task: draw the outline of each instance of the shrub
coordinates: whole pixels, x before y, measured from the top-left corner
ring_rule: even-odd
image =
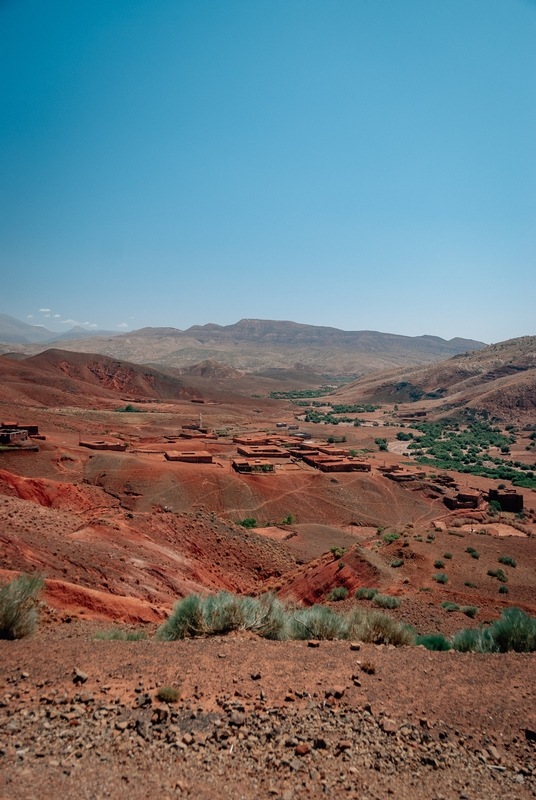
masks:
[[[362,587],[355,591],[354,597],[357,599],[361,599],[372,600],[377,593],[378,595],[378,590],[374,588],[368,588]]]
[[[300,609],[295,612],[291,620],[291,629],[290,638],[297,639],[317,639],[330,640],[338,638],[343,638],[344,628],[343,618],[328,607],[319,605],[315,605],[309,608]]]
[[[478,607],[474,606],[464,606],[460,609],[462,613],[471,618],[473,618],[477,615],[479,611]]]
[[[391,567],[396,568],[403,566],[404,562],[404,560],[402,559],[396,559],[392,562],[391,563]]]
[[[284,519],[283,517],[282,524],[285,525],[290,525],[294,524],[295,520],[294,515],[292,514],[288,514]]]
[[[499,593],[503,594],[507,594],[509,593],[509,589],[504,585],[501,585],[499,588]]]
[[[416,645],[423,645],[427,650],[436,651],[447,651],[451,649],[450,643],[442,633],[432,633],[416,637]]]
[[[499,563],[509,566],[514,568],[517,567],[517,562],[512,557],[506,556],[500,556],[498,559]]]
[[[417,536],[414,536],[414,540],[421,542],[423,541],[423,537],[419,535],[415,535]]]
[[[502,511],[502,508],[500,502],[496,500],[493,500],[489,502],[489,514],[494,515]]]
[[[434,562],[434,567],[437,569],[441,569],[445,567],[445,563],[443,560],[439,559]]]
[[[147,634],[143,631],[126,631],[117,628],[113,628],[105,631],[99,631],[94,634],[92,638],[96,640],[117,641],[138,641],[147,639]]]
[[[367,612],[358,607],[351,610],[346,620],[345,638],[356,639],[367,643],[382,644],[392,644],[397,646],[414,644],[415,638],[415,632],[409,625],[399,622],[388,615],[378,611]]]
[[[364,661],[361,665],[361,670],[367,674],[371,674],[371,675],[375,674],[376,670],[376,668],[373,662],[369,661]]]
[[[394,609],[399,607],[402,601],[397,597],[382,594],[378,593],[374,597],[372,601],[374,605],[376,605],[382,608]]]
[[[222,634],[238,630],[247,630],[269,639],[277,639],[286,638],[285,627],[285,606],[272,595],[264,595],[258,598],[236,596],[226,592],[221,592],[216,595],[203,598],[198,595],[190,595],[177,603],[167,620],[157,631],[156,639],[168,641],[190,637]]]
[[[387,544],[389,544],[399,539],[401,535],[395,532],[391,532],[393,533],[388,533],[383,535],[383,541]]]
[[[449,612],[453,612],[458,611],[460,610],[460,606],[458,604],[449,601],[445,601],[440,606]]]
[[[514,607],[503,610],[500,619],[495,621],[486,629],[461,630],[453,637],[453,648],[465,652],[471,651],[478,652],[506,652],[511,651],[528,653],[536,651],[536,618],[529,616],[519,608]]]
[[[180,692],[177,688],[170,686],[164,686],[158,688],[156,694],[157,699],[163,702],[170,703],[176,703],[180,698]]]
[[[340,559],[341,557],[347,553],[347,549],[335,546],[330,547],[330,551],[336,559]]]
[[[470,553],[470,554],[472,558],[478,560],[480,557],[480,555],[476,550]]]
[[[384,438],[375,438],[375,443],[378,447],[380,451],[387,451],[388,449],[387,440]]]
[[[236,524],[241,526],[245,528],[256,528],[257,526],[257,520],[254,518],[245,518],[245,519],[241,521],[237,521],[237,523]]]
[[[462,652],[477,652],[482,653],[489,652],[493,649],[488,630],[480,629],[464,629],[453,635],[452,644],[453,649]]]
[[[445,552],[443,556],[444,558],[449,560],[452,559],[453,556],[452,555],[450,552]]]
[[[348,589],[345,587],[334,587],[328,594],[326,599],[330,601],[338,601],[345,600],[348,596]]]
[[[441,584],[446,584],[448,581],[448,576],[444,573],[436,573],[436,574],[432,576],[432,580],[433,580]]]
[[[44,585],[44,579],[40,576],[23,573],[0,587],[0,639],[7,639],[11,640],[23,638],[32,634],[36,629],[38,622],[38,611],[39,595]]]
[[[508,579],[505,573],[501,569],[493,570],[489,569],[487,573],[489,575],[488,576],[497,578],[501,583],[505,583],[509,580]]]
[[[479,586],[469,581],[465,581],[467,582],[464,582],[464,585],[468,587],[477,589],[478,587]]]

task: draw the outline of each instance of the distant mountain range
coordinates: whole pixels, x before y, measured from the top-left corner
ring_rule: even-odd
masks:
[[[68,340],[70,341],[100,335],[112,336],[117,335],[111,331],[97,330],[89,331],[81,326],[77,325],[62,333],[54,332],[41,325],[32,325],[5,314],[0,314],[0,342],[21,344],[50,343]]]
[[[466,413],[478,412],[500,419],[527,419],[534,423],[536,411],[536,336],[525,336],[491,345],[478,351],[461,354],[435,364],[410,368],[406,367],[363,377],[339,390],[337,394],[342,403],[368,402],[389,403],[424,403],[437,414],[453,413],[462,408]]]
[[[144,328],[123,334],[100,332],[91,333],[81,329],[56,336],[52,339],[44,339],[46,329],[26,324],[0,314],[0,341],[20,345],[12,348],[3,345],[0,353],[13,350],[32,355],[44,350],[43,344],[61,340],[63,349],[77,352],[98,353],[136,363],[148,363],[161,367],[184,368],[207,361],[214,361],[236,370],[258,372],[269,369],[287,369],[297,367],[321,374],[337,374],[364,375],[373,371],[435,362],[469,350],[478,350],[486,346],[483,342],[459,338],[449,340],[427,335],[412,337],[373,331],[344,331],[336,328],[308,325],[287,321],[244,319],[232,325],[224,326],[213,324],[193,326],[186,330],[171,328]],[[28,340],[31,332],[37,337],[32,345],[13,337],[19,335]],[[4,334],[4,319],[10,322],[9,339]],[[14,329],[13,322],[25,327]]]

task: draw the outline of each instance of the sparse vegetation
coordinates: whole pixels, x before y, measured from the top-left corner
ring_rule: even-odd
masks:
[[[449,580],[447,575],[445,573],[441,572],[442,573],[437,573],[432,576],[432,580],[436,581],[438,583],[442,584],[446,584]]]
[[[450,552],[446,552],[445,554],[444,552],[443,558],[450,560],[453,557],[451,553]]]
[[[373,604],[385,609],[394,609],[400,607],[401,601],[398,597],[377,593],[372,599]]]
[[[502,594],[507,594],[509,593],[509,589],[504,585],[501,585],[499,588],[499,593]]]
[[[377,593],[378,595],[378,589],[361,587],[361,588],[357,589],[354,595],[355,599],[361,599],[372,600]]]
[[[491,569],[487,571],[488,576],[496,578],[502,583],[506,583],[508,582],[508,578],[502,569],[492,570]]]
[[[236,524],[248,529],[257,527],[257,520],[254,518],[246,518],[244,519],[236,522]]]
[[[387,544],[389,544],[399,539],[400,539],[400,534],[399,534],[395,532],[391,532],[393,533],[388,533],[383,535],[383,541]]]
[[[394,568],[398,568],[404,565],[404,560],[402,559],[396,559],[391,562],[391,567]]]
[[[330,601],[338,601],[345,600],[348,596],[348,589],[345,587],[335,587],[327,595],[326,599]]]
[[[338,614],[328,606],[316,605],[307,608],[284,604],[272,595],[266,595],[256,598],[221,592],[217,595],[203,598],[198,595],[190,595],[177,603],[167,620],[156,632],[156,640],[170,641],[191,637],[220,635],[237,630],[247,630],[269,639],[347,639],[398,645],[414,643],[415,635],[411,627],[377,611],[367,611],[356,606],[348,613]],[[400,602],[397,598],[389,598],[396,601],[395,608]]]
[[[138,408],[129,403],[126,406],[114,409],[115,412],[132,413],[147,413],[147,410]]]
[[[467,582],[464,582],[464,585],[470,588],[473,588],[477,589],[478,587],[478,585],[469,581],[465,581]]]
[[[451,644],[442,633],[432,633],[416,637],[416,645],[423,645],[427,650],[436,651],[447,651],[451,649]]]
[[[346,548],[335,546],[331,546],[330,551],[335,559],[339,559],[343,556],[348,552]]]
[[[294,515],[290,513],[285,517],[283,518],[282,523],[284,525],[290,525],[294,524],[295,520],[295,519]]]
[[[178,702],[180,698],[180,692],[177,688],[170,686],[163,686],[158,688],[156,693],[157,699],[163,702],[172,704]]]
[[[512,557],[508,556],[500,556],[498,559],[499,563],[515,568],[517,567],[517,562]]]
[[[460,611],[460,606],[457,604],[450,601],[446,601],[441,604],[441,607],[450,612]]]
[[[139,641],[147,639],[147,634],[143,631],[127,631],[117,628],[113,628],[103,631],[99,631],[94,634],[92,638],[97,640],[116,641]]]
[[[374,440],[380,451],[387,451],[388,447],[386,438],[379,438],[379,437]]]
[[[434,567],[437,569],[442,569],[445,567],[445,563],[443,560],[439,559],[434,562]]]
[[[34,634],[38,623],[38,610],[39,596],[44,584],[44,579],[40,576],[23,573],[0,587],[0,639],[16,640]]]
[[[479,611],[478,607],[474,606],[463,606],[460,610],[462,613],[471,618],[473,618],[477,615]]]

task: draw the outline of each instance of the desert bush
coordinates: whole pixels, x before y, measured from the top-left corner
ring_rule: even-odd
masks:
[[[361,599],[372,600],[377,593],[378,595],[378,590],[373,588],[368,588],[362,587],[355,591],[354,597],[357,599]]]
[[[404,562],[404,560],[402,559],[396,559],[392,562],[391,563],[391,567],[396,568],[403,566]]]
[[[283,518],[282,523],[284,525],[289,525],[294,524],[295,520],[295,519],[294,515],[290,513],[287,516]]]
[[[455,536],[459,538],[464,538],[465,536],[465,534],[461,532],[457,531],[449,530],[448,533],[448,535]]]
[[[467,581],[463,583],[465,584],[464,585],[468,587],[477,589],[478,587],[478,585],[473,583],[474,582]]]
[[[345,600],[348,596],[348,589],[345,587],[335,587],[328,593],[326,599],[330,601],[338,601]]]
[[[372,600],[373,604],[378,606],[382,608],[392,609],[400,607],[401,601],[398,597],[377,593]]]
[[[147,639],[147,634],[143,631],[127,631],[117,628],[114,628],[103,631],[99,631],[94,634],[92,638],[96,640],[117,641],[139,641]]]
[[[190,637],[222,634],[238,630],[247,630],[269,639],[279,639],[286,638],[285,606],[272,595],[264,595],[258,598],[236,596],[226,592],[221,593],[203,598],[198,595],[190,595],[177,603],[167,620],[157,631],[156,638],[164,641],[168,641]]]
[[[453,557],[451,553],[450,552],[446,552],[445,554],[444,552],[443,558],[450,560]]]
[[[338,614],[328,607],[319,605],[315,605],[309,608],[297,609],[292,616],[290,623],[290,638],[295,639],[325,639],[330,640],[338,638],[344,638],[344,621],[342,616]]]
[[[417,536],[414,536],[414,540],[421,542],[423,541],[423,537],[419,535],[415,535]]]
[[[443,560],[439,559],[434,562],[434,567],[437,569],[441,569],[445,567],[445,563]]]
[[[448,576],[444,573],[440,572],[442,573],[436,573],[436,574],[432,576],[432,581],[433,580],[441,584],[446,584],[448,581]]]
[[[497,578],[501,583],[505,583],[509,580],[503,570],[499,569],[495,570],[490,570],[487,571],[488,576]]]
[[[245,528],[256,528],[257,526],[257,520],[254,518],[246,518],[236,523],[236,524]]]
[[[345,625],[344,638],[360,640],[367,643],[384,644],[392,644],[397,646],[414,644],[415,639],[415,633],[411,626],[399,622],[388,615],[378,611],[367,611],[356,606],[347,616]]]
[[[504,585],[501,585],[499,588],[499,593],[503,594],[507,594],[509,593],[509,589]]]
[[[393,533],[388,533],[383,535],[383,541],[387,544],[389,544],[399,539],[401,535],[395,532],[391,532]]]
[[[13,640],[23,638],[32,634],[36,630],[38,622],[38,610],[39,596],[44,584],[44,579],[39,575],[31,575],[24,573],[0,587],[0,639],[6,639]]]
[[[427,650],[436,651],[447,651],[451,649],[450,643],[442,633],[432,633],[416,637],[416,645],[423,645]]]
[[[512,557],[508,556],[500,556],[498,559],[499,563],[515,568],[517,567],[517,562]]]
[[[449,612],[453,612],[458,611],[460,610],[460,606],[458,604],[449,601],[445,601],[440,606]]]
[[[453,637],[453,648],[465,652],[471,651],[478,652],[499,652],[503,653],[511,651],[528,653],[536,651],[536,618],[528,615],[519,608],[511,607],[503,611],[500,619],[495,621],[487,628],[483,629],[461,630]]]
[[[169,703],[175,703],[179,701],[180,697],[180,692],[177,688],[170,686],[162,686],[157,689],[156,695],[157,699],[162,702]]]
[[[460,652],[473,652],[482,653],[491,652],[493,648],[488,629],[463,629],[455,634],[452,639],[452,648]]]
[[[373,675],[376,671],[376,668],[374,663],[370,661],[364,661],[361,665],[361,670],[367,674]]]
[[[462,613],[471,618],[473,618],[477,615],[479,611],[478,607],[474,606],[464,606],[460,609]]]
[[[347,548],[340,547],[336,546],[331,546],[330,551],[335,559],[339,559],[347,553]]]

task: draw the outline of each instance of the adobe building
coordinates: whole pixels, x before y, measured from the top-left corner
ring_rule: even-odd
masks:
[[[490,489],[488,498],[490,502],[495,501],[499,502],[502,511],[514,513],[520,513],[523,509],[523,495],[512,489],[504,489],[502,490]]]
[[[0,429],[25,430],[29,436],[37,436],[39,433],[39,429],[38,425],[32,424],[21,424],[17,422],[11,421],[5,421],[1,423]]]
[[[384,471],[384,475],[391,480],[398,482],[407,482],[421,479],[426,476],[424,471],[413,471],[402,469],[394,471]]]
[[[80,441],[79,446],[94,450],[124,452],[127,448],[127,444],[119,441],[109,441],[101,440],[99,441]]]
[[[249,459],[284,458],[290,458],[290,452],[283,448],[273,445],[261,445],[255,446],[239,445],[237,448],[238,453]]]
[[[273,464],[259,459],[237,459],[232,461],[232,468],[236,471],[242,474],[247,474],[260,473],[265,474],[274,473],[275,469]]]
[[[455,495],[451,494],[446,495],[443,499],[444,504],[451,510],[462,509],[478,509],[482,503],[483,495],[481,491],[469,489],[463,489]]]
[[[213,455],[207,451],[204,451],[167,451],[164,453],[166,460],[170,461],[192,463],[213,463]]]
[[[20,445],[22,442],[26,441],[28,437],[28,433],[26,429],[3,427],[0,431],[0,444],[10,446]]]
[[[204,439],[217,440],[217,435],[212,433],[209,429],[197,429],[193,430],[183,429],[180,435],[181,438],[190,439],[190,440],[197,439]]]

